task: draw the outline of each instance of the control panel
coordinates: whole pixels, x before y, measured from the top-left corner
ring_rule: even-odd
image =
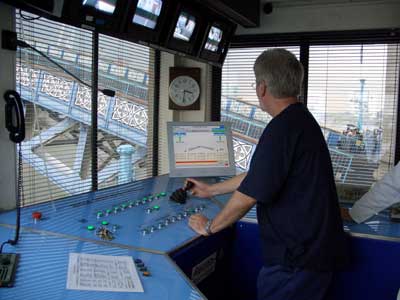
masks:
[[[169,252],[192,240],[198,235],[188,226],[188,220],[191,215],[200,213],[211,219],[220,211],[220,205],[212,200],[193,197],[189,196],[186,202],[181,204],[169,199],[171,194],[177,189],[183,186],[183,178],[170,178],[166,176],[161,176],[125,185],[111,188],[55,201],[23,208],[21,215],[21,226],[41,230],[59,233],[76,237],[106,241],[112,243],[164,252]],[[15,224],[15,211],[0,215],[2,223]]]

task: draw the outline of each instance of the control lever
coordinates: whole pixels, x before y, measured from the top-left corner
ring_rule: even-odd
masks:
[[[185,204],[186,203],[187,195],[187,191],[188,191],[194,187],[194,183],[190,181],[188,181],[185,186],[184,188],[180,188],[176,190],[171,194],[170,199],[170,200],[181,204]]]

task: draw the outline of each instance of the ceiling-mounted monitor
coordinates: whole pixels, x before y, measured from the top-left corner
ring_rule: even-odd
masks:
[[[118,37],[121,30],[121,25],[124,18],[126,5],[129,0],[70,0],[66,1],[63,13],[63,17],[67,23],[91,30],[95,30],[103,33]]]
[[[181,2],[178,6],[172,19],[172,26],[170,29],[165,45],[166,48],[191,55],[196,55],[197,49],[201,42],[201,39],[206,29],[206,25],[204,12],[196,3],[186,2]]]
[[[199,57],[217,65],[222,65],[223,62],[226,56],[229,45],[230,40],[233,35],[236,28],[236,25],[226,20],[223,21],[219,20],[217,21],[209,21],[207,26],[206,35],[204,36],[202,44],[199,50]]]
[[[166,22],[169,15],[176,5],[170,0],[130,0],[127,6],[127,16],[124,21],[124,30],[123,34],[128,40],[145,42],[155,44],[160,44],[160,37],[168,33]]]

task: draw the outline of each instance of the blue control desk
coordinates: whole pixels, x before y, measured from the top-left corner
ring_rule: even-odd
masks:
[[[27,299],[48,300],[82,300],[94,299],[98,300],[127,299],[133,300],[138,299],[142,300],[167,299],[188,299],[199,300],[205,298],[197,288],[193,285],[168,256],[125,248],[114,247],[104,244],[60,237],[56,234],[36,233],[22,228],[19,243],[14,247],[6,245],[3,251],[18,253],[20,257],[17,269],[14,288],[0,288],[0,300],[23,300]],[[73,290],[66,289],[69,253],[81,253],[120,256],[130,256],[134,259],[140,259],[144,263],[151,275],[147,277],[138,272],[144,289],[144,293],[118,292],[104,292]],[[0,241],[14,238],[14,230],[0,225]]]
[[[188,227],[188,219],[192,214],[201,213],[210,218],[214,217],[221,210],[221,204],[212,200],[189,197],[186,204],[179,204],[169,200],[170,194],[183,185],[183,179],[169,177],[165,175],[99,191],[66,198],[60,200],[28,207],[22,209],[20,226],[37,230],[60,233],[72,237],[77,237],[89,240],[102,240],[98,231],[104,228],[108,229],[113,238],[107,242],[116,246],[124,245],[159,253],[164,253],[173,251],[197,238],[197,234]],[[16,212],[0,213],[0,224],[15,224]],[[43,217],[36,222],[31,215],[35,212],[40,212]]]
[[[210,218],[214,217],[224,205],[214,199],[202,199],[194,197],[188,197],[186,204],[179,204],[169,200],[170,195],[177,189],[183,186],[183,178],[170,178],[164,175],[98,191],[25,207],[21,209],[21,239],[16,248],[6,246],[9,252],[21,253],[21,261],[17,268],[17,278],[15,287],[8,289],[0,289],[0,299],[178,299],[217,299],[226,270],[233,230],[229,228],[208,238],[202,237],[188,227],[188,219],[192,214],[201,213]],[[152,275],[144,280],[144,294],[121,293],[76,291],[66,290],[66,270],[70,252],[103,254],[108,255],[128,255],[145,260]],[[7,239],[4,228],[14,229],[16,220],[16,211],[0,213],[1,242]],[[207,295],[203,296],[190,280],[196,283]],[[39,213],[42,215],[40,219],[32,218]],[[209,178],[210,181],[220,180]]]

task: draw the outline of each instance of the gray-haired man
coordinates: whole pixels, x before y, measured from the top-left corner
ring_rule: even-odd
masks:
[[[256,81],[256,91],[261,109],[270,114],[273,118],[264,130],[251,161],[249,171],[222,183],[211,185],[189,178],[194,184],[191,192],[201,198],[228,192],[234,192],[230,200],[222,211],[212,221],[201,215],[195,215],[190,218],[189,225],[197,232],[204,235],[212,234],[228,226],[241,218],[252,206],[256,204],[264,264],[258,276],[258,299],[279,300],[312,300],[326,299],[332,279],[333,271],[346,265],[348,260],[346,244],[341,219],[335,184],[329,152],[319,125],[304,105],[298,102],[303,76],[303,67],[293,54],[283,49],[273,49],[264,52],[258,57],[254,65]]]

